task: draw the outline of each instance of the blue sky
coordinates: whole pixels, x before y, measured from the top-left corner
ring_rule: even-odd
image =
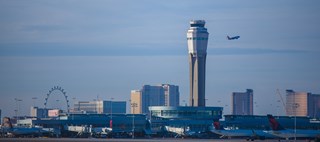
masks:
[[[216,1],[212,0],[188,1],[169,0],[157,1],[129,0],[99,1],[71,0],[67,1],[31,0],[0,0],[0,101],[0,107],[4,115],[12,116],[17,106],[13,98],[19,98],[23,100],[20,104],[21,114],[29,115],[29,108],[33,103],[31,97],[39,98],[35,101],[37,106],[43,106],[45,96],[51,87],[58,85],[65,89],[70,99],[74,97],[78,100],[93,100],[98,96],[102,99],[129,100],[130,90],[139,89],[144,84],[150,84],[154,85],[164,83],[180,85],[181,100],[188,100],[189,90],[188,66],[186,33],[191,19],[204,19],[209,33],[207,64],[206,95],[208,99],[207,105],[218,106],[230,105],[224,109],[226,113],[230,112],[231,92],[245,91],[248,87],[254,90],[254,101],[258,103],[254,109],[255,114],[277,113],[273,111],[279,106],[279,113],[284,114],[281,104],[276,101],[280,99],[276,94],[277,87],[284,96],[284,89],[290,89],[320,94],[320,47],[320,16],[319,1],[314,0],[306,1],[287,0],[281,1],[255,1],[251,0],[239,1]],[[53,106],[64,106],[63,101],[55,102],[64,98],[60,95],[56,95],[49,99]],[[227,35],[240,35],[241,39],[232,41],[225,40]]]

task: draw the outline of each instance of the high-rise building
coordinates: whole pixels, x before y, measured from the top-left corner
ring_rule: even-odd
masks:
[[[164,97],[164,88],[163,90],[162,86],[156,86],[144,85],[142,88],[141,92],[142,94],[142,98],[141,103],[142,103],[141,107],[142,109],[142,113],[148,113],[149,111],[148,107],[151,106],[164,106],[165,102]]]
[[[163,89],[164,87],[165,99],[165,106],[179,106],[179,99],[180,95],[179,90],[179,86],[167,84],[162,84]]]
[[[130,103],[131,108],[130,106],[131,110],[130,108],[132,114],[141,114],[142,112],[142,95],[141,90],[132,90],[131,93],[131,105]]]
[[[78,101],[74,103],[74,107],[73,111],[75,112],[88,113],[96,113],[100,114],[105,113],[109,113],[122,114],[126,113],[126,101],[107,101],[99,100],[97,101]]]
[[[296,92],[292,90],[286,90],[286,109],[287,115],[292,116],[308,116],[318,118],[320,118],[320,95],[316,94],[309,93],[305,92]]]
[[[45,108],[33,107],[32,105],[30,112],[30,116],[38,118],[47,118],[48,116],[48,111],[51,109]]]
[[[311,94],[308,99],[308,116],[309,116],[313,118],[320,118],[320,95],[318,94]]]
[[[246,92],[233,92],[232,95],[232,114],[235,115],[253,115],[253,90],[251,89],[247,89]]]
[[[206,64],[207,46],[208,40],[208,36],[209,34],[204,26],[205,26],[205,21],[203,20],[193,20],[191,21],[190,22],[190,28],[189,28],[187,33],[188,49],[189,57],[190,87],[190,105],[193,106],[205,106],[205,82]]]
[[[307,111],[307,107],[308,97],[309,93],[303,92],[295,92],[292,90],[286,90],[286,109],[287,115],[292,116],[307,116],[308,112]]]
[[[75,102],[74,103],[74,107],[73,112],[77,112],[92,113],[98,113],[98,106],[96,101],[77,101]]]
[[[154,86],[148,85],[144,85],[141,90],[132,90],[131,93],[131,113],[139,114],[140,113],[149,113],[149,106],[179,106],[179,87],[174,85],[166,84],[163,84]]]

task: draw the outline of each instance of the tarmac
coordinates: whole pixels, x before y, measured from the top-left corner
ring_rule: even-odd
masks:
[[[0,142],[183,142],[222,142],[220,141],[227,142],[249,142],[245,139],[183,139],[179,138],[179,139],[166,138],[162,139],[163,138],[153,139],[107,139],[85,138],[0,138]],[[262,141],[265,142],[278,142],[278,140],[273,139],[267,140],[253,140],[256,142]],[[280,140],[283,142],[293,142],[293,140]],[[297,140],[297,142],[306,142],[306,140]]]

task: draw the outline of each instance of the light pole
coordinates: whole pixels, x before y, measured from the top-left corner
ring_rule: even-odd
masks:
[[[296,141],[296,117],[297,113],[296,115],[296,110],[299,106],[299,104],[298,103],[294,103],[292,107],[294,108],[294,141]]]
[[[221,102],[220,100],[219,100],[217,101],[218,105],[219,107]]]
[[[278,114],[276,115],[280,116],[281,110],[280,112],[280,107],[281,101],[279,100],[277,100],[277,104],[278,102],[277,107],[277,112]]]
[[[280,116],[279,111],[280,106],[276,106],[277,108],[277,116]]]
[[[185,100],[181,101],[184,103],[181,105],[187,106],[187,104]]]
[[[228,113],[226,112],[227,110],[228,105],[226,103],[225,107],[225,111],[224,111],[226,115]]]
[[[38,97],[32,97],[33,103],[33,107],[35,107],[35,102],[37,98]]]
[[[110,114],[111,112],[111,123],[112,121],[112,103],[114,102],[112,102],[114,98],[110,98],[111,102],[110,100],[111,109]]]
[[[73,113],[72,116],[72,120],[74,120],[75,108],[75,102],[76,98],[74,97],[72,98],[73,102],[73,110],[72,108]]]
[[[135,127],[134,122],[135,124],[134,117],[134,111],[136,106],[137,108],[137,103],[131,103],[131,105],[133,109],[132,118],[133,116],[132,125],[132,139],[134,139],[134,135]]]
[[[113,124],[112,117],[112,102],[113,98],[110,98],[110,106],[111,104],[110,109],[110,115],[111,113],[110,122],[110,126],[112,129],[112,122]]]
[[[57,99],[56,102],[57,107],[55,107],[59,110],[60,109],[59,106],[59,101],[61,100]]]
[[[205,105],[206,103],[208,100],[209,99],[204,99]]]
[[[128,113],[130,112],[131,113],[131,99],[128,100],[129,103],[127,104],[128,105]],[[127,107],[127,106],[126,106]],[[127,109],[127,108],[126,109]]]
[[[18,113],[17,115],[18,110],[16,108],[14,111],[16,116],[16,120],[18,117]]]
[[[16,119],[18,122],[18,117],[20,114],[19,115],[20,109],[20,103],[18,103],[22,101],[22,100],[17,98],[13,99],[15,100],[17,107],[16,111],[15,109],[16,113]]]
[[[97,107],[97,100],[95,99],[93,99],[94,106],[94,110],[93,113],[98,114]]]

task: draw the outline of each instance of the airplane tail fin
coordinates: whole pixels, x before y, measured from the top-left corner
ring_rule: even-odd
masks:
[[[280,130],[284,130],[284,129],[276,120],[272,115],[268,114],[267,116],[271,127],[274,131]]]
[[[213,125],[216,130],[223,130],[223,126],[221,125],[220,124],[219,120],[215,121],[214,120]]]
[[[231,39],[228,35],[227,38],[229,41]]]
[[[113,121],[111,120],[109,121],[110,125],[109,123],[110,128],[113,128]]]
[[[4,117],[2,122],[3,122],[2,126],[7,128],[11,128],[9,129],[13,128],[11,120],[9,117]]]

